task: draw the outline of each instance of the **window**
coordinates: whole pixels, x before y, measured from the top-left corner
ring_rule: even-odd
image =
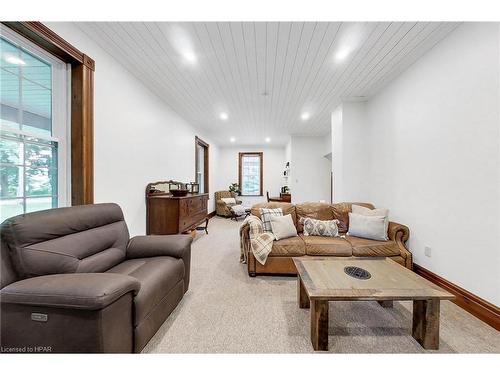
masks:
[[[239,184],[241,191],[241,195],[252,196],[263,196],[263,177],[263,152],[245,152],[243,153],[239,153]]]
[[[12,216],[24,213],[67,205],[68,182],[66,177],[67,143],[66,137],[67,111],[66,65],[3,26],[0,38],[0,213],[0,222]]]
[[[195,180],[199,185],[199,193],[209,193],[209,145],[198,137],[195,137]]]

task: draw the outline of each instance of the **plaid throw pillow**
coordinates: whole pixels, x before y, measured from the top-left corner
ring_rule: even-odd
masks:
[[[306,218],[303,220],[304,234],[306,236],[322,236],[337,237],[339,232],[338,225],[339,220],[333,220],[323,221],[310,218]]]
[[[272,232],[271,220],[271,216],[283,216],[282,208],[262,208],[260,209],[261,213],[261,218],[263,225],[264,232]]]

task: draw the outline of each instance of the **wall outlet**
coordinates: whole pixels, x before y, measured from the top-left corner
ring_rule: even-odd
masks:
[[[431,257],[432,253],[432,251],[431,247],[427,246],[425,246],[424,250],[425,256],[430,257]]]

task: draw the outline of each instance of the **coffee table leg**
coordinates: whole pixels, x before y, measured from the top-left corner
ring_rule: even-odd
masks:
[[[311,300],[311,340],[314,350],[319,351],[328,351],[328,317],[329,313],[328,308],[328,301],[322,300]]]
[[[309,308],[310,306],[310,301],[300,276],[297,276],[298,289],[297,287],[298,294],[299,308]]]
[[[413,314],[412,335],[420,344],[425,349],[432,349],[436,350],[439,349],[439,330],[440,308],[440,300],[436,299],[429,300],[419,300],[413,301]]]
[[[384,300],[380,301],[377,301],[382,307],[387,308],[392,308],[393,306],[393,301],[391,300]]]

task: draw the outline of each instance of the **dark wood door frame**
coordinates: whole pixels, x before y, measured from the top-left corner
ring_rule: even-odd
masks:
[[[195,136],[195,180],[193,181],[197,182],[198,160],[197,153],[197,149],[198,145],[204,147],[205,151],[204,156],[204,191],[200,191],[200,193],[209,193],[209,144],[197,136]]]
[[[93,93],[94,89],[93,78],[95,67],[94,60],[80,51],[40,22],[28,22],[2,22],[2,23],[30,41],[67,63],[71,64],[71,205],[91,204],[94,200],[94,189],[93,140]]]
[[[263,196],[263,152],[241,152],[239,153],[238,164],[238,183],[241,191],[242,183],[242,160],[243,156],[259,156],[260,162],[260,195],[243,195],[240,190],[240,195],[245,196]]]

